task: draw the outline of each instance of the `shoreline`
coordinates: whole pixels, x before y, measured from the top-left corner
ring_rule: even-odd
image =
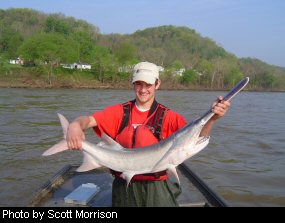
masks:
[[[132,84],[126,81],[122,81],[114,83],[106,82],[102,83],[95,79],[75,78],[61,79],[55,78],[50,85],[45,78],[31,78],[31,76],[27,76],[23,75],[16,77],[12,75],[10,76],[0,76],[0,88],[15,88],[38,89],[101,89],[124,90],[133,90]],[[209,88],[201,86],[195,85],[191,85],[187,86],[180,84],[176,84],[170,83],[162,79],[162,84],[160,90],[178,91],[182,90],[189,91],[227,91],[231,88],[218,89],[220,88]],[[285,90],[272,89],[274,90],[257,88],[249,85],[242,91],[255,92],[285,92]]]
[[[47,86],[29,85],[25,85],[18,84],[12,85],[8,85],[1,83],[0,84],[0,88],[4,88],[11,89],[11,88],[18,89],[50,89],[48,90],[55,89],[87,89],[93,90],[91,89],[111,90],[132,90],[132,87],[126,87],[109,85],[97,86],[63,86],[53,86],[55,85],[50,86],[46,85]],[[162,87],[158,90],[169,91],[227,91],[230,89],[216,89],[202,88],[204,87],[198,88],[193,88],[189,87],[189,88],[185,87],[181,88],[170,88]],[[271,90],[251,89],[243,89],[244,92],[253,92],[280,93],[285,93],[285,90]]]

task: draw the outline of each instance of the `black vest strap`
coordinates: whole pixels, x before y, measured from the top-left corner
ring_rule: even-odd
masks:
[[[123,104],[123,116],[119,130],[117,134],[120,134],[124,128],[128,125],[129,118],[130,116],[130,112],[132,108],[134,105],[135,100],[132,101],[128,102],[127,102]]]
[[[167,107],[160,105],[160,107],[158,103],[155,99],[153,103],[151,106],[150,111],[148,115],[148,117],[151,116],[156,110],[156,115],[155,113],[154,118],[152,118],[148,121],[147,125],[152,127],[155,129],[154,134],[154,135],[160,142],[161,138],[161,134],[162,124],[165,112],[165,111],[169,110]],[[132,100],[132,101],[124,103],[123,106],[123,112],[124,112],[122,121],[119,129],[118,134],[120,134],[124,128],[128,125],[131,110],[135,104],[135,100]],[[158,108],[158,105],[160,109],[156,109]]]
[[[156,100],[154,100],[151,106],[150,111],[148,115],[149,118],[156,110],[158,105],[158,104]]]

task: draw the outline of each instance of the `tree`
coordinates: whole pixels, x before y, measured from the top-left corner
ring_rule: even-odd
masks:
[[[92,52],[95,45],[95,42],[90,34],[86,32],[81,31],[73,34],[72,37],[77,43],[78,56],[77,60],[80,61],[82,61],[90,63],[93,61]]]
[[[184,68],[184,67],[181,61],[177,59],[178,60],[173,61],[170,66],[171,69],[176,70],[176,71],[181,69]]]
[[[244,77],[243,73],[241,73],[241,72],[237,67],[233,67],[228,73],[225,77],[225,84],[231,88],[236,84]]]
[[[17,55],[17,50],[19,46],[23,43],[23,38],[20,33],[13,30],[7,27],[7,28],[0,29],[0,53],[2,53],[8,58],[16,58],[20,55]]]
[[[270,73],[264,73],[260,78],[260,83],[263,88],[268,88],[272,90],[277,81],[274,75]]]
[[[50,32],[56,32],[67,35],[71,32],[71,28],[69,24],[67,23],[62,19],[58,18],[58,16],[54,15],[49,15],[46,20],[44,25],[45,27],[45,32],[49,33]]]
[[[51,86],[52,82],[53,68],[58,65],[62,62],[66,63],[70,62],[74,62],[77,58],[77,44],[72,39],[68,39],[64,36],[60,34],[55,33],[51,33],[47,34],[43,33],[41,34],[36,34],[30,38],[25,41],[21,46],[18,51],[23,58],[25,62],[30,61],[38,65],[42,65],[48,68],[48,81]]]
[[[120,43],[114,50],[114,53],[118,60],[118,62],[122,64],[123,65],[129,64],[136,60],[136,48],[133,44],[126,42],[122,42],[124,43]]]
[[[199,71],[200,75],[199,76],[199,84],[204,84],[202,85],[208,86],[210,82],[211,75],[213,72],[214,68],[213,64],[209,61],[204,59],[202,59],[197,63],[195,68]]]
[[[92,52],[93,58],[94,60],[92,64],[94,65],[94,68],[98,76],[99,81],[103,83],[106,81],[104,80],[110,79],[113,81],[115,81],[115,76],[118,71],[116,70],[117,66],[116,60],[114,56],[114,55],[111,54],[109,48],[102,46],[95,46]]]
[[[197,75],[195,71],[193,70],[188,70],[184,72],[180,79],[181,83],[187,85],[192,84],[196,84],[197,80]]]

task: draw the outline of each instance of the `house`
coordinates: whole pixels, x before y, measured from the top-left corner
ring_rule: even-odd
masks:
[[[118,72],[126,72],[130,73],[134,71],[133,70],[135,65],[125,65],[127,66],[122,66],[118,68]],[[159,71],[159,72],[163,72],[164,70],[165,69],[161,66],[157,66]]]
[[[24,65],[24,60],[19,57],[15,60],[11,59],[10,59],[9,63],[12,64]]]
[[[91,65],[87,64],[77,64],[77,69],[89,69],[90,70],[91,69]]]
[[[183,74],[186,70],[185,68],[181,68],[181,69],[174,71],[173,76],[182,76]]]
[[[89,69],[89,70],[91,69],[91,65],[89,64],[74,63],[72,64],[61,64],[62,67],[68,69],[79,69],[84,70]]]
[[[160,72],[164,72],[164,67],[160,66],[158,66],[159,73]]]
[[[133,72],[134,65],[124,65],[126,66],[122,66],[118,68],[118,72],[124,72],[129,73]]]

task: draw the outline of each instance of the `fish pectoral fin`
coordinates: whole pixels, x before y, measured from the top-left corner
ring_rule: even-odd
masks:
[[[43,153],[42,156],[47,156],[55,154],[63,151],[68,150],[68,146],[66,140],[61,140],[61,141],[50,148]]]
[[[210,136],[206,136],[208,137],[199,137],[191,153],[191,156],[190,157],[196,154],[206,147],[209,144]]]
[[[170,165],[167,170],[168,175],[169,174],[173,174],[175,178],[176,178],[179,185],[180,185],[180,180],[176,170],[176,166],[172,165]]]
[[[87,171],[101,167],[103,165],[101,165],[95,161],[93,157],[89,154],[83,151],[83,162],[80,167],[75,171],[80,172],[82,172]]]
[[[120,144],[115,141],[109,136],[108,135],[103,133],[101,139],[103,140],[96,145],[100,146],[101,146],[101,147],[110,149],[115,150],[120,150],[124,149]]]
[[[135,174],[134,172],[124,172],[119,176],[122,177],[125,181],[126,179],[127,185],[128,188],[130,182],[132,178]]]
[[[203,137],[199,137],[195,145],[197,146],[206,147],[208,145],[210,138],[210,136],[201,136]]]

